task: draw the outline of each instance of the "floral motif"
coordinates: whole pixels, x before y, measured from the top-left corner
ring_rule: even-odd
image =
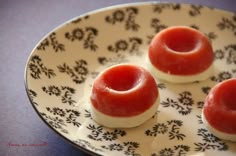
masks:
[[[89,110],[85,109],[84,112],[85,110],[85,117],[91,119],[92,119],[91,112]]]
[[[167,28],[167,25],[162,24],[160,20],[161,19],[155,18],[154,17],[151,21],[151,29],[152,27],[155,31],[155,33],[157,33],[166,28]]]
[[[181,93],[180,92],[179,97],[177,101],[173,99],[169,98],[168,97],[166,101],[162,101],[161,103],[163,106],[164,107],[171,107],[177,109],[179,113],[183,115],[187,115],[187,114],[191,113],[192,109],[192,106],[194,102],[192,96],[192,94],[190,92],[186,91]]]
[[[184,140],[184,139],[186,136],[182,133],[180,133],[180,128],[183,124],[183,122],[179,120],[169,120],[171,121],[167,121],[167,123],[159,123],[153,126],[151,131],[150,129],[149,131],[149,129],[145,131],[145,134],[148,136],[155,136],[155,137],[159,135],[164,135],[168,133],[169,139],[171,140],[175,139],[180,140]]]
[[[219,59],[222,60],[225,56],[225,54],[223,50],[219,49],[214,52],[215,59]]]
[[[70,32],[66,32],[65,35],[66,38],[73,42],[74,41],[83,41],[83,45],[85,49],[90,49],[92,51],[96,51],[98,47],[98,45],[96,45],[94,41],[96,36],[98,36],[98,30],[96,28],[92,27],[85,27],[85,29],[83,29],[79,27],[78,27],[74,29]]]
[[[221,82],[225,80],[229,79],[233,77],[232,73],[228,71],[223,71],[219,73],[218,74],[218,75],[213,76],[212,75],[211,80],[217,82]]]
[[[35,55],[31,57],[30,61],[28,67],[29,65],[29,69],[31,73],[29,74],[33,77],[32,78],[36,79],[40,79],[42,74],[43,74],[49,78],[56,76],[56,75],[53,69],[49,69],[45,66],[44,65],[42,62],[42,59],[37,55]]]
[[[107,146],[104,145],[102,146],[101,147],[108,150],[113,151],[123,151],[124,155],[140,156],[141,155],[135,152],[138,147],[139,147],[139,143],[135,142],[124,142],[121,144],[114,143]]]
[[[114,52],[117,53],[123,51],[127,51],[130,53],[128,54],[134,55],[138,55],[138,56],[142,54],[139,49],[139,48],[142,43],[142,39],[137,37],[131,37],[127,40],[123,40],[123,39],[116,41],[114,45],[110,45],[109,44],[108,49],[110,52]]]
[[[123,130],[115,129],[112,131],[105,131],[102,126],[97,126],[89,124],[90,125],[86,128],[92,132],[88,135],[88,139],[89,138],[93,140],[100,141],[112,141],[118,139],[118,136],[121,136],[122,137],[126,135],[126,132]]]
[[[64,117],[66,113],[65,112],[64,110],[57,107],[49,108],[51,107],[46,107],[47,111],[50,111],[48,112],[55,114],[53,115],[58,115],[62,117]]]
[[[60,52],[65,51],[65,45],[61,43],[59,43],[56,37],[56,32],[54,32],[50,34],[48,38],[46,38],[41,42],[37,48],[39,50],[46,50],[46,48],[51,46],[55,52],[59,52],[60,50]]]
[[[153,5],[153,12],[156,13],[154,12],[161,13],[164,11],[162,10],[168,9],[172,9],[170,10],[176,11],[181,9],[181,5],[179,4],[164,3],[157,3]]]
[[[80,124],[76,119],[78,119],[79,115],[80,117],[80,112],[77,111],[72,109],[66,109],[66,112],[69,113],[69,114],[66,119],[67,124],[68,123],[71,123],[75,126],[80,127],[81,126],[81,122]]]
[[[53,96],[53,95],[61,97],[61,102],[64,103],[68,103],[69,105],[73,105],[77,102],[72,99],[72,95],[75,94],[75,89],[70,87],[64,86],[60,86],[60,87],[52,85],[51,85],[47,87],[43,86],[42,89],[44,92],[51,96]]]
[[[225,47],[225,53],[228,54],[227,58],[226,59],[228,64],[236,64],[236,44],[231,44],[233,45],[229,45]]]
[[[44,113],[40,113],[42,117],[46,120],[49,125],[54,128],[61,131],[62,132],[67,134],[68,132],[69,131],[65,128],[66,126],[66,125],[63,120],[58,117],[54,117],[48,116],[48,115]]]
[[[203,86],[202,89],[203,93],[205,93],[207,95],[211,89],[211,87],[207,86]]]
[[[108,66],[122,63],[126,63],[129,62],[125,55],[119,54],[118,54],[114,57],[104,57],[106,56],[102,57],[98,57],[98,60],[99,64],[104,65],[110,65]]]
[[[166,148],[162,149],[158,152],[159,154],[154,153],[150,156],[174,156],[176,155],[181,156],[186,155],[189,150],[190,152],[190,147],[186,145],[177,145],[172,148]]]
[[[136,17],[138,13],[138,9],[134,7],[129,7],[124,10],[117,10],[112,13],[112,15],[108,16],[105,17],[105,21],[108,23],[113,24],[113,25],[117,23],[124,23],[125,29],[127,30],[138,31],[138,30],[140,27],[141,26],[137,24],[135,20]]]
[[[37,107],[38,105],[39,104],[34,101],[35,96],[36,97],[37,97],[37,93],[34,91],[30,89],[28,91],[29,98],[31,99],[32,104],[36,105]]]
[[[204,101],[201,101],[197,102],[197,108],[202,109],[204,105]]]
[[[76,65],[72,68],[65,63],[63,65],[59,65],[58,68],[61,73],[64,73],[70,76],[74,83],[79,84],[83,83],[86,79],[87,73],[88,75],[87,61],[80,59],[82,60],[75,61],[75,63]]]
[[[222,140],[221,140],[213,135],[214,134],[209,133],[206,129],[199,129],[197,135],[201,137],[202,137],[202,142],[194,143],[195,147],[196,145],[195,151],[198,151],[203,152],[207,150],[215,150],[224,151],[228,149],[227,143],[226,145]]]
[[[226,58],[226,63],[229,64],[236,64],[236,44],[231,44],[226,46],[225,45],[224,49],[219,49],[215,50],[215,59],[223,60],[223,58]]]
[[[201,14],[201,9],[203,9],[203,6],[199,5],[191,5],[191,9],[189,11],[189,15],[193,17],[194,17]]]
[[[236,15],[235,15],[230,18],[224,17],[223,16],[221,20],[217,25],[217,27],[221,30],[226,30],[233,31],[231,32],[235,35],[233,36],[236,36]]]
[[[197,119],[198,119],[198,123],[200,124],[204,124],[203,123],[201,115],[196,115]]]
[[[75,126],[79,127],[82,124],[80,123],[76,120],[80,115],[80,112],[76,111],[77,110],[67,109],[63,110],[63,109],[56,107],[51,107],[53,108],[47,107],[46,106],[46,110],[54,115],[66,118],[66,123],[70,123],[74,125]]]

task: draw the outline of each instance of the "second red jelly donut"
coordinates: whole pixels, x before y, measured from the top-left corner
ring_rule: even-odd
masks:
[[[213,69],[212,68],[214,57],[213,49],[209,40],[204,34],[199,31],[189,27],[185,26],[174,26],[163,30],[160,32],[153,38],[149,47],[148,58],[149,68],[158,78],[166,80],[172,82],[180,83],[196,81],[203,80],[207,78],[211,75]]]

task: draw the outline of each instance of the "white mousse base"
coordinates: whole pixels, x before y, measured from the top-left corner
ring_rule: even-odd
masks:
[[[207,69],[199,74],[191,75],[185,75],[183,76],[170,74],[165,72],[161,71],[152,65],[152,63],[147,58],[146,65],[147,63],[147,68],[155,77],[160,79],[163,80],[174,83],[188,83],[196,81],[201,81],[205,80],[211,76],[212,74],[213,76],[214,68],[213,64]]]
[[[206,126],[209,131],[214,135],[219,138],[224,140],[228,140],[231,141],[236,142],[236,134],[231,134],[220,131],[214,128],[210,125],[206,119],[204,114],[202,110],[202,112],[201,117],[203,122]],[[232,124],[234,124],[233,122]]]
[[[98,123],[106,127],[113,128],[128,128],[135,127],[140,125],[152,117],[156,112],[160,102],[159,94],[158,97],[154,104],[147,110],[144,112],[138,115],[129,117],[115,117],[107,115],[103,113],[102,113],[95,108],[94,108],[92,104],[91,105],[91,115],[94,120]]]

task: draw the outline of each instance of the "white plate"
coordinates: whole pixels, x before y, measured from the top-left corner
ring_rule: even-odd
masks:
[[[26,68],[25,77],[26,88],[31,102],[36,111],[46,124],[67,140],[78,147],[92,154],[109,155],[131,155],[135,156],[142,155],[150,155],[154,156],[161,155],[195,155],[199,154],[206,155],[235,155],[236,151],[236,143],[229,142],[218,139],[209,132],[202,123],[200,116],[203,103],[209,89],[217,83],[226,79],[236,76],[236,15],[232,13],[212,8],[185,4],[141,3],[124,5],[104,9],[83,15],[65,23],[51,32],[37,45],[30,55]],[[143,66],[145,67],[145,59],[149,43],[151,39],[156,33],[165,28],[174,25],[184,25],[193,27],[203,32],[211,39],[215,54],[215,62],[216,70],[213,76],[205,81],[183,85],[167,83],[157,80],[161,99],[161,103],[155,116],[139,127],[128,129],[109,129],[99,125],[92,120],[90,114],[90,104],[89,100],[91,85],[99,72],[111,65],[121,63],[127,62]]]

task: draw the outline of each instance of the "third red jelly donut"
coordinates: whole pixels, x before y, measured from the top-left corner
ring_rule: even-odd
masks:
[[[214,55],[212,46],[208,38],[201,32],[195,29],[185,26],[174,26],[163,30],[154,36],[150,44],[148,54],[148,67],[158,78],[177,83],[181,83],[197,81],[205,80],[212,74],[213,70],[213,65]]]
[[[154,79],[150,73],[145,69],[139,66],[128,64],[119,64],[111,67],[103,71],[95,80],[93,84],[91,96],[90,98],[91,102],[91,110],[92,118],[97,122],[107,127],[116,128],[123,128],[134,127],[139,125],[143,123],[156,113],[159,102],[159,95],[156,83]]]
[[[205,101],[202,113],[202,119],[204,123],[211,132],[216,136],[222,139],[234,141],[236,141],[236,78],[232,79],[226,80],[218,84],[212,88],[207,97]]]

